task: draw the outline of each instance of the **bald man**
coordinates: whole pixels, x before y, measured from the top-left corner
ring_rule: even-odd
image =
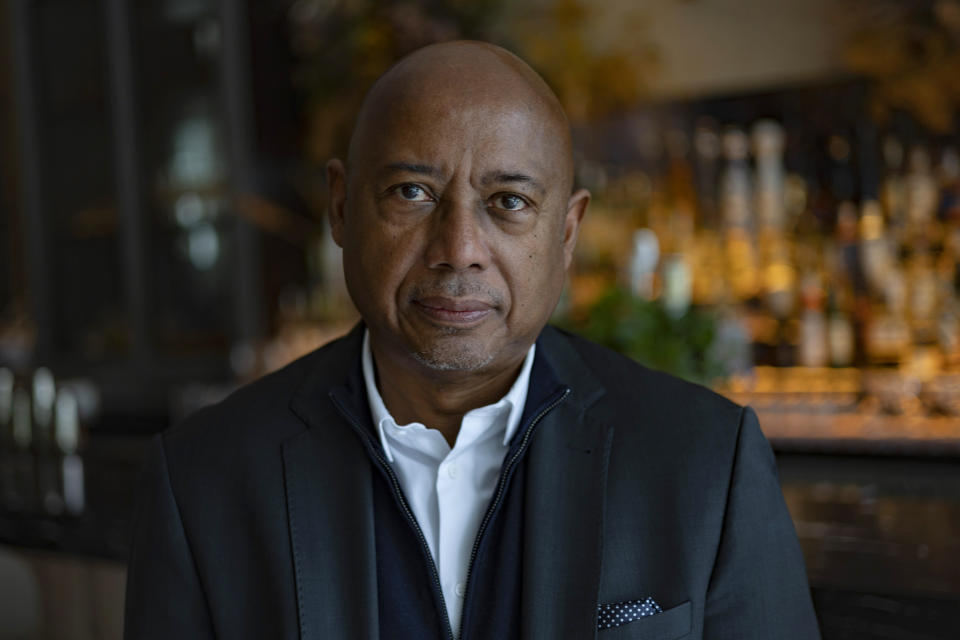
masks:
[[[459,41],[420,49],[394,66],[371,89],[359,114],[346,163],[333,159],[328,166],[332,236],[342,248],[346,283],[363,321],[350,334],[258,381],[156,438],[149,456],[130,560],[126,612],[126,638],[481,639],[815,639],[818,635],[798,543],[777,482],[774,460],[753,413],[701,388],[646,369],[615,353],[546,326],[560,294],[590,194],[573,188],[569,126],[555,96],[526,64],[501,48]]]

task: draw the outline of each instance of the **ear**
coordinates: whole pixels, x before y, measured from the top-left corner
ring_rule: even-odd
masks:
[[[585,189],[580,189],[573,193],[568,201],[567,210],[564,225],[564,253],[565,269],[569,269],[571,263],[580,225],[588,207],[591,196],[589,192]]]
[[[326,166],[329,195],[329,213],[332,237],[339,247],[343,246],[344,227],[345,223],[347,194],[347,181],[346,170],[342,162],[338,159],[331,159]]]

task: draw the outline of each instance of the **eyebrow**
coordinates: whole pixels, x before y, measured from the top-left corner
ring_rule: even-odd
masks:
[[[402,162],[397,162],[386,165],[384,169],[388,170],[403,171],[434,176],[439,176],[441,173],[439,169],[430,165]]]
[[[517,183],[528,184],[542,194],[546,191],[543,185],[535,178],[527,174],[516,172],[493,172],[483,175],[480,181],[484,184],[499,183]]]

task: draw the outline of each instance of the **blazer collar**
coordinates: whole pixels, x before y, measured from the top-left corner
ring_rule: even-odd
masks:
[[[564,331],[548,326],[543,329],[538,339],[538,351],[543,353],[557,379],[571,388],[572,392],[568,399],[581,417],[588,410],[592,410],[598,401],[606,394],[606,390],[597,380],[595,376],[572,345],[570,338]]]
[[[325,398],[334,387],[343,387],[350,402],[349,411],[361,418],[370,417],[363,412],[366,405],[360,357],[365,325],[360,321],[347,335],[321,348],[324,362],[335,361],[343,365],[335,367],[312,367],[291,398],[291,409],[309,426],[323,425],[323,421],[317,419],[326,416],[324,411],[329,403],[318,401],[320,397]],[[531,385],[537,385],[541,388],[551,387],[557,382],[565,384],[573,390],[567,401],[573,404],[579,414],[585,413],[605,394],[605,390],[597,381],[590,370],[570,343],[570,339],[560,330],[548,326],[543,329],[538,339],[537,360],[544,359],[542,363],[535,362],[531,375]]]

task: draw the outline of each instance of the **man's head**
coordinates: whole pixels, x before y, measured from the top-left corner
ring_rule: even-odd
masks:
[[[589,194],[582,190],[572,193],[572,164],[569,126],[558,101],[539,76],[517,57],[493,45],[473,42],[453,42],[427,47],[410,54],[381,77],[369,92],[357,119],[346,166],[336,159],[328,163],[333,237],[344,250],[344,267],[348,289],[368,327],[377,349],[416,368],[476,372],[516,365],[546,323],[558,300]]]

